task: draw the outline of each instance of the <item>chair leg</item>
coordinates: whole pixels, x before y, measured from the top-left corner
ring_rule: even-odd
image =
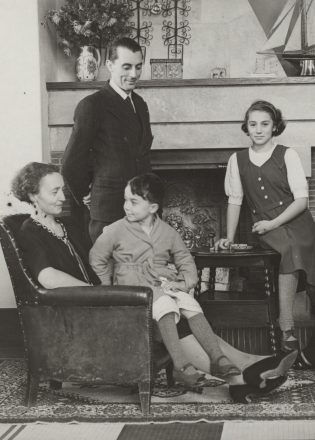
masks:
[[[172,387],[175,383],[173,375],[173,364],[171,361],[166,365],[165,369],[167,382],[168,387]]]
[[[138,383],[139,393],[141,408],[143,415],[145,416],[149,415],[150,411],[151,395],[151,382],[149,381],[143,381]]]
[[[25,405],[29,407],[30,407],[36,404],[37,396],[39,385],[39,378],[37,377],[32,376],[30,372],[28,372],[27,383],[25,399]]]
[[[49,383],[49,388],[53,390],[58,390],[62,389],[62,382],[60,381],[54,380],[50,380]]]

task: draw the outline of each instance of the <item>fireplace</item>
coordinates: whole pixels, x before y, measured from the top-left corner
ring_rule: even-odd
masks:
[[[199,169],[169,170],[160,170],[155,172],[165,181],[166,193],[163,210],[163,219],[177,230],[181,235],[185,243],[188,248],[208,246],[217,238],[223,235],[224,231],[226,206],[226,199],[224,191],[224,180],[225,170],[221,168],[214,168],[210,170]]]
[[[166,194],[163,212],[163,219],[173,226],[181,235],[188,248],[209,246],[214,240],[226,235],[226,219],[227,199],[224,189],[224,180],[227,162],[229,158],[234,151],[230,149],[192,150],[152,150],[152,170],[164,180],[166,187]],[[237,240],[252,244],[254,240],[250,232],[251,226],[250,215],[246,203],[242,208],[240,222],[237,234]]]

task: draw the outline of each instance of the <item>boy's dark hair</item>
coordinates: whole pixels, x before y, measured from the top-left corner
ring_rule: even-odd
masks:
[[[131,179],[128,183],[130,187],[132,194],[137,195],[150,202],[158,204],[159,208],[157,212],[160,217],[162,216],[163,202],[164,197],[165,193],[164,183],[160,177],[153,173],[147,173],[135,177]]]
[[[15,197],[22,201],[29,203],[32,203],[29,197],[30,194],[38,194],[39,190],[39,186],[40,180],[44,177],[49,174],[55,173],[59,173],[59,169],[56,165],[36,162],[30,162],[21,169],[16,175],[12,181],[11,185],[11,189]]]
[[[285,121],[283,120],[281,111],[274,106],[274,105],[269,102],[262,100],[258,100],[251,104],[251,105],[248,109],[245,114],[244,120],[242,124],[241,128],[248,136],[248,130],[247,125],[250,113],[254,111],[263,111],[267,113],[271,116],[274,125],[273,130],[273,136],[279,136],[284,130],[286,126]]]
[[[142,52],[141,46],[134,40],[130,38],[126,37],[122,37],[113,41],[109,47],[108,58],[112,62],[116,60],[118,57],[117,51],[118,47],[122,47],[126,48],[135,53],[138,52]]]

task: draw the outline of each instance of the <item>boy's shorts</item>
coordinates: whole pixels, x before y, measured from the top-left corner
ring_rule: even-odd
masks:
[[[180,319],[180,310],[185,310],[199,313],[203,313],[203,312],[198,302],[189,294],[185,292],[181,291],[162,291],[161,293],[162,288],[161,287],[157,288],[153,288],[153,291],[160,288],[159,295],[154,295],[153,301],[152,314],[154,319],[158,321],[165,315],[169,313],[175,313],[175,322],[178,323]]]

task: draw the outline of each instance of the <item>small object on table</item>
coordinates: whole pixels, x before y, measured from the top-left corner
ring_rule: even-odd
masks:
[[[245,251],[252,250],[253,248],[253,246],[247,244],[241,243],[234,243],[230,245],[230,249],[233,251]]]

